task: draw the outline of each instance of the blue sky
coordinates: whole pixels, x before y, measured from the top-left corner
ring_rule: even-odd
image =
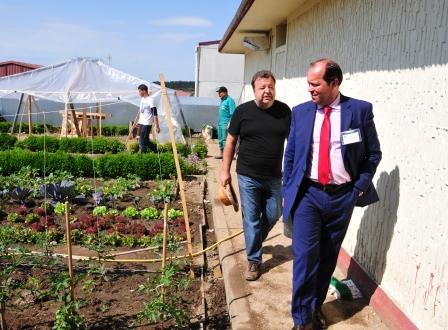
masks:
[[[107,63],[109,55],[111,66],[150,81],[158,80],[159,73],[164,73],[167,80],[194,80],[195,48],[198,42],[221,39],[237,10],[241,0],[194,0],[186,1],[179,0],[149,1],[88,0],[67,1],[63,0],[17,1],[0,0],[0,11],[2,17],[0,21],[0,61],[14,60],[45,65],[57,63],[77,56],[101,58]]]

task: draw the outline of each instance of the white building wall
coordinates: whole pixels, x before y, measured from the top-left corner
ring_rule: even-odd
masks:
[[[253,75],[258,71],[263,70],[270,69],[271,65],[271,60],[270,51],[258,51],[256,52],[251,52],[247,54],[245,60],[244,75],[244,79],[245,83],[243,92],[242,97],[242,102],[254,99],[253,88],[252,90],[251,82]]]
[[[356,209],[343,246],[381,286],[414,323],[421,329],[448,329],[448,221],[445,209],[448,204],[448,41],[448,2],[444,0],[405,0],[401,1],[379,0],[374,1],[360,0],[323,1],[301,16],[288,18],[288,34],[285,78],[277,87],[278,98],[292,106],[310,99],[307,92],[306,73],[310,62],[326,56],[337,61],[345,72],[341,93],[373,102],[375,119],[384,157],[374,179],[381,201],[369,207]],[[246,71],[256,68],[276,68],[272,65],[270,53],[256,52],[246,56]],[[246,72],[245,81],[247,86],[250,74]]]
[[[218,44],[211,44],[213,45],[198,46],[196,50],[197,54],[196,73],[196,91],[195,96],[204,97],[212,97],[217,98],[216,89],[221,86],[227,87],[230,96],[237,102],[242,92],[244,77],[244,55],[236,54],[223,54],[218,52]]]

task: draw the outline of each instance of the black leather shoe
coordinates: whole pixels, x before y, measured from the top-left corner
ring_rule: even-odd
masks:
[[[313,330],[313,324],[311,323],[307,323],[309,324],[301,325],[293,325],[295,326],[291,329],[294,330]]]
[[[315,311],[313,318],[313,329],[316,330],[327,329],[328,327],[328,325],[324,315],[323,314],[321,309],[319,309]]]

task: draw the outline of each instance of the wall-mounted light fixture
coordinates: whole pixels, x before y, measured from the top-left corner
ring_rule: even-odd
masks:
[[[264,35],[266,36],[245,36],[241,42],[244,47],[254,51],[266,50],[270,48],[270,40],[269,36]]]

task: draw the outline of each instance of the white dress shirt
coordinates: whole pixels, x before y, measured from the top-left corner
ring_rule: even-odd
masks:
[[[341,116],[340,93],[335,100],[329,106],[331,107],[330,118],[331,125],[330,134],[330,163],[331,177],[330,184],[343,184],[351,181],[350,175],[346,170],[343,161],[341,146]],[[311,162],[311,168],[308,174],[309,178],[314,181],[318,181],[318,163],[319,157],[320,135],[322,125],[324,118],[323,106],[318,106],[315,119],[310,164]]]

